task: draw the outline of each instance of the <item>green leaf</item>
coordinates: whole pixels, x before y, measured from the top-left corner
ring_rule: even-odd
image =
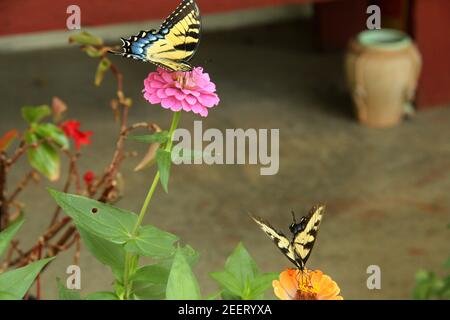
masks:
[[[272,282],[278,278],[279,274],[275,273],[265,273],[257,275],[251,284],[250,291],[250,296],[252,300],[258,300],[263,299],[264,295],[264,294],[267,290],[272,288]]]
[[[166,294],[166,285],[164,284],[154,284],[146,282],[137,282],[133,283],[133,295],[135,299],[140,300],[161,300],[165,298]]]
[[[91,34],[87,32],[80,32],[69,37],[69,42],[72,43],[74,42],[83,45],[100,45],[104,44],[102,39]]]
[[[60,173],[60,157],[58,153],[51,144],[47,142],[43,142],[36,147],[30,147],[28,150],[28,158],[30,165],[46,177],[51,181],[55,181],[59,179]],[[40,139],[35,133],[28,131],[25,135],[25,139],[28,144],[38,143]]]
[[[55,125],[51,123],[45,123],[43,124],[35,125],[33,129],[40,139],[50,138],[50,139],[63,149],[65,150],[69,149],[70,144],[68,139],[64,133],[60,128]]]
[[[212,154],[210,152],[206,152],[197,150],[192,150],[183,148],[179,149],[180,148],[175,148],[172,150],[172,154],[171,156],[172,162],[178,163],[181,160],[186,162],[191,161],[192,161],[199,158],[206,159],[207,157],[211,157]]]
[[[241,296],[239,295],[235,295],[228,291],[228,290],[225,290],[221,291],[221,296],[223,300],[242,300]]]
[[[163,131],[149,135],[130,136],[126,139],[130,140],[145,143],[163,143],[167,142],[169,138],[168,131]]]
[[[50,116],[52,113],[50,107],[47,105],[43,105],[39,106],[25,106],[21,108],[23,118],[30,124],[39,122],[40,121],[46,117]]]
[[[421,270],[416,273],[416,285],[413,292],[413,298],[419,300],[431,299],[433,293],[433,289],[437,279],[436,275],[432,272],[424,271],[425,270]]]
[[[249,280],[253,280],[256,274],[260,273],[259,272],[255,262],[241,242],[238,245],[232,253],[228,258],[225,264],[225,268],[224,269],[234,275],[240,282],[242,284]]]
[[[43,259],[32,263],[20,268],[0,274],[0,286],[1,290],[21,299],[26,293],[33,283],[35,279],[43,267],[49,262],[55,258],[53,257],[51,258]]]
[[[139,281],[146,282],[154,284],[166,284],[168,279],[170,270],[164,266],[156,264],[149,265],[143,266],[137,269],[135,273],[131,278],[132,281]]]
[[[100,86],[103,80],[106,73],[109,69],[111,65],[111,61],[107,58],[102,58],[99,63],[97,69],[95,77],[95,84],[96,86]]]
[[[111,292],[97,292],[89,294],[85,298],[85,300],[119,300],[115,293]]]
[[[186,260],[191,267],[195,266],[199,260],[200,254],[189,245],[185,245],[184,247],[179,247],[178,250],[182,252]]]
[[[216,300],[221,296],[222,292],[220,291],[213,294],[209,294],[211,295],[206,296],[204,300]]]
[[[166,299],[171,300],[198,300],[201,298],[199,286],[197,280],[194,275],[189,264],[183,254],[182,250],[177,250],[170,272],[167,285],[166,292]]]
[[[152,299],[163,299],[165,296],[165,292],[169,275],[170,269],[166,267],[159,264],[150,265],[144,266],[138,269],[131,279],[133,282],[133,288],[132,293],[139,299]]]
[[[119,244],[123,244],[130,240],[132,232],[137,220],[137,216],[133,213],[95,200],[80,196],[68,194],[49,189],[49,192],[66,214],[71,217],[76,225],[81,227],[87,231],[103,239]]]
[[[176,252],[174,252],[172,256],[164,258],[159,259],[157,264],[165,268],[170,269],[173,263],[174,258],[177,251],[180,251],[184,254],[183,255],[190,266],[193,267],[197,264],[199,257],[199,253],[192,248],[191,246],[187,245],[183,247],[178,247]]]
[[[17,297],[14,295],[10,293],[2,291],[0,291],[0,300],[19,300],[22,298]]]
[[[161,184],[166,193],[168,192],[168,185],[170,173],[171,161],[171,154],[168,150],[158,149],[157,151],[156,158],[158,169],[160,173],[160,178]]]
[[[58,293],[59,299],[60,300],[82,300],[80,295],[79,291],[69,289],[63,284],[59,278],[57,278]]]
[[[126,243],[125,248],[126,251],[143,256],[158,258],[167,257],[173,254],[175,250],[173,245],[178,239],[178,237],[172,234],[159,229],[153,226],[147,225],[149,226],[140,227],[137,236]]]
[[[121,280],[123,276],[125,256],[125,251],[123,245],[117,244],[104,239],[94,234],[87,231],[79,225],[77,228],[81,237],[83,243],[99,262],[110,267],[116,279]]]
[[[5,229],[1,232],[0,233],[0,257],[1,257],[8,247],[11,241],[24,222],[23,216],[21,214],[18,219],[17,219]]]
[[[224,297],[238,297],[245,300],[256,299],[262,299],[264,291],[266,291],[271,285],[272,280],[276,278],[275,274],[260,273],[255,262],[243,245],[242,243],[239,243],[230,256],[228,257],[223,271],[210,273],[210,275],[219,285],[223,289],[222,296]]]
[[[226,291],[234,296],[235,296],[241,297],[243,294],[244,288],[243,286],[237,278],[231,273],[227,271],[223,271],[219,272],[214,272],[210,273],[211,278],[212,278],[218,283],[221,288],[226,290]]]

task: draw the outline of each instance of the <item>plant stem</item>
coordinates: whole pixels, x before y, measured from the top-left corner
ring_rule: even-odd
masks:
[[[160,176],[160,174],[159,170],[158,170],[154,178],[151,186],[145,199],[144,203],[142,207],[136,224],[133,230],[133,236],[136,235],[138,229],[142,222],[147,210],[149,204],[158,184]]]
[[[158,169],[151,186],[148,192],[143,205],[140,211],[137,222],[133,230],[133,236],[136,235],[138,229],[142,222],[147,210],[149,204],[156,188],[158,184],[160,176],[160,173]],[[173,142],[173,136],[176,129],[180,120],[181,112],[175,112],[172,119],[172,123],[168,135],[168,141],[166,145],[165,150],[170,152],[172,148]]]
[[[138,257],[137,256],[127,252],[125,256],[124,277],[123,276],[124,286],[124,298],[126,301],[129,297],[131,288],[130,278],[134,273],[136,268],[137,262]],[[160,177],[160,171],[158,170],[149,189],[140,212],[136,223],[133,229],[132,233],[132,237],[136,236],[139,228],[141,225],[151,200],[158,184]],[[175,112],[173,116],[171,126],[168,135],[168,140],[164,150],[171,152],[173,144],[173,136],[176,129],[180,120],[181,112]]]

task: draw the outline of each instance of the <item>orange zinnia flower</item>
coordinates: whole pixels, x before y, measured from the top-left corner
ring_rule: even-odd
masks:
[[[303,271],[295,269],[287,269],[280,274],[279,280],[273,280],[273,286],[275,295],[281,300],[343,300],[343,297],[338,295],[340,290],[336,282],[319,270],[305,270]]]

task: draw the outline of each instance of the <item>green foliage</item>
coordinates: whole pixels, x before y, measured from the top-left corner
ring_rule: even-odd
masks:
[[[97,201],[80,196],[62,193],[51,189],[49,192],[61,207],[73,220],[87,249],[95,256],[97,260],[111,268],[116,280],[114,298],[123,295],[123,275],[125,271],[125,261],[126,253],[132,253],[137,259],[141,256],[149,257],[155,260],[154,264],[137,267],[130,280],[132,284],[131,297],[138,299],[162,299],[166,297],[166,288],[171,287],[168,296],[173,297],[180,295],[192,297],[196,281],[190,269],[196,262],[199,254],[189,246],[175,248],[175,244],[178,240],[177,236],[150,225],[139,227],[136,234],[132,233],[137,220],[135,214]],[[181,283],[185,289],[175,292],[174,287],[180,277],[187,277]],[[59,285],[61,299],[73,298],[73,293],[64,291]],[[96,296],[92,298],[111,297],[111,293]]]
[[[25,135],[25,139],[28,144],[35,144],[38,146],[29,148],[27,154],[30,165],[46,177],[51,181],[55,181],[59,179],[60,173],[60,157],[56,149],[48,142],[42,142],[42,141],[37,134],[30,131],[27,131]]]
[[[83,242],[85,246],[98,261],[105,265],[110,267],[116,279],[121,281],[124,270],[125,251],[123,245],[117,244],[107,240],[103,239],[100,237],[83,229],[82,227],[78,226],[77,228]]]
[[[114,292],[96,292],[91,294],[90,294],[85,297],[84,300],[120,300]]]
[[[61,300],[82,300],[81,296],[79,292],[75,290],[69,289],[63,284],[59,278],[57,278],[58,296],[60,301]]]
[[[11,241],[22,225],[23,225],[24,221],[22,214],[18,219],[17,219],[4,230],[0,233],[0,257],[1,257],[8,247]]]
[[[102,58],[99,63],[97,69],[95,76],[95,84],[96,86],[100,86],[103,80],[106,73],[109,69],[111,65],[111,61],[107,58]]]
[[[69,43],[77,43],[83,45],[100,45],[104,44],[102,39],[91,34],[87,32],[81,32],[76,34],[69,37]]]
[[[43,267],[54,258],[48,258],[31,263],[23,267],[13,270],[1,273],[0,274],[0,300],[12,300],[21,299],[26,293]],[[13,238],[24,222],[22,215],[20,217],[0,233],[0,256],[4,253]]]
[[[441,279],[433,272],[422,270],[416,273],[416,284],[414,289],[413,294],[414,299],[422,300],[433,299],[450,299],[450,274]]]
[[[27,153],[30,165],[50,180],[53,181],[59,179],[60,173],[60,157],[58,153],[58,149],[68,150],[69,146],[69,141],[62,130],[59,127],[52,123],[41,123],[42,120],[52,114],[50,107],[46,105],[42,105],[40,106],[26,106],[22,108],[22,116],[30,125],[29,129],[25,132],[25,140],[27,144],[32,146],[27,151]]]
[[[47,258],[31,263],[26,266],[11,271],[5,272],[0,274],[0,286],[1,290],[4,294],[1,296],[4,298],[10,298],[14,297],[17,299],[21,299],[26,293],[43,267],[54,258]]]
[[[163,143],[167,142],[169,137],[168,132],[169,131],[163,131],[149,135],[130,136],[126,139],[130,140],[145,143],[151,144],[152,143]]]
[[[433,272],[428,271],[424,270],[421,270],[416,273],[415,281],[416,281],[415,287],[413,291],[413,298],[418,300],[437,299],[443,299],[450,300],[450,274],[448,274],[442,278],[440,278]],[[444,264],[444,269],[450,269],[450,256]],[[450,224],[446,226],[450,229]]]
[[[59,300],[118,300],[118,298],[115,293],[111,292],[98,292],[92,293],[88,295],[84,298],[82,298],[79,292],[80,291],[69,289],[65,286],[64,285],[58,277],[57,279],[58,292]]]
[[[167,150],[162,149],[158,149],[156,155],[156,160],[159,172],[160,172],[160,178],[161,184],[166,193],[168,192],[168,185],[170,173],[171,163],[171,152]]]
[[[210,275],[219,285],[222,290],[222,299],[232,299],[253,300],[262,299],[265,291],[267,291],[271,286],[273,280],[277,278],[277,274],[273,273],[261,273],[258,269],[255,262],[243,245],[242,243],[239,243],[227,260],[223,271],[210,273]]]
[[[172,151],[172,155],[171,156],[172,162],[178,162],[179,160],[186,161],[193,161],[196,159],[211,157],[213,155],[209,152],[206,152],[197,150],[193,150],[182,148],[178,147],[180,146],[175,146]]]
[[[199,286],[197,280],[194,275],[188,262],[181,250],[177,250],[172,266],[167,283],[166,294],[166,299],[171,300],[198,300],[201,298]]]
[[[117,244],[123,244],[132,239],[132,232],[137,220],[137,216],[133,213],[95,200],[80,196],[63,193],[55,190],[49,190],[49,192],[66,214],[70,216],[76,225],[101,238]]]
[[[18,300],[20,299],[16,296],[10,293],[2,291],[0,291],[0,300]]]
[[[165,294],[167,283],[169,277],[170,269],[166,265],[158,263],[158,264],[149,265],[143,266],[137,269],[136,273],[132,277],[133,284],[133,288],[132,293],[137,299],[146,300],[162,299],[165,298]]]
[[[52,113],[50,107],[47,105],[42,105],[40,106],[26,106],[22,107],[22,115],[25,120],[30,124],[37,123],[41,121],[43,119],[51,115]]]
[[[32,131],[36,134],[39,139],[48,139],[57,144],[60,148],[65,149],[69,149],[70,144],[68,139],[64,133],[60,128],[55,125],[51,123],[44,123],[42,124],[36,124],[32,125]]]
[[[143,256],[158,258],[171,256],[175,250],[174,247],[174,243],[178,241],[178,237],[174,235],[167,232],[161,230],[151,225],[147,225],[139,228],[138,234],[133,239],[129,240],[125,246],[125,250],[129,252]]]
[[[73,219],[88,250],[102,263],[110,267],[115,277],[115,293],[101,293],[93,294],[85,299],[106,299],[124,297],[125,291],[127,297],[134,299],[201,299],[198,282],[192,271],[192,267],[198,259],[198,253],[189,246],[174,248],[179,237],[150,225],[139,227],[135,233],[137,218],[135,214],[82,196],[72,195],[50,190],[52,196],[65,212]],[[242,244],[239,244],[227,260],[223,271],[211,273],[212,278],[217,281],[221,289],[222,299],[262,299],[277,275],[270,273],[261,273],[258,269],[255,262]],[[60,299],[79,299],[78,295],[63,288],[59,284]],[[129,279],[125,279],[123,275],[127,272],[125,265],[126,257],[132,253],[132,260],[128,260],[128,268],[132,268]],[[142,266],[138,265],[140,256],[150,257],[154,263]]]

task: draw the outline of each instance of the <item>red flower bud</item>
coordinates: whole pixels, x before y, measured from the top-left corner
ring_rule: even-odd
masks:
[[[94,180],[95,178],[95,174],[91,171],[87,171],[84,176],[83,178],[85,183],[86,183],[87,186],[90,186]]]

